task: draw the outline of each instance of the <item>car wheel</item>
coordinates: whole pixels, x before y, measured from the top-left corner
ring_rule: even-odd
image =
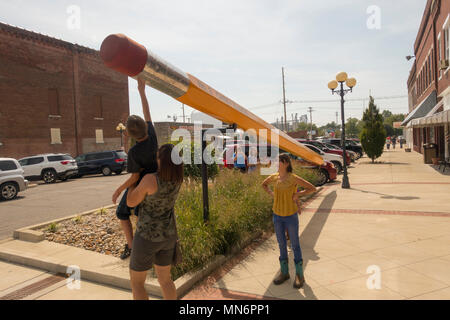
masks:
[[[337,171],[337,173],[341,173],[342,171],[342,166],[340,162],[336,161],[332,161],[332,162],[335,167]]]
[[[42,180],[46,183],[53,183],[55,182],[57,178],[56,173],[54,170],[45,170],[42,174]]]
[[[116,171],[115,172],[116,175],[119,175],[123,172],[120,170]]]
[[[316,186],[321,186],[325,184],[328,180],[328,175],[324,169],[320,169],[316,171],[318,172],[317,173],[318,179],[316,182]]]
[[[3,184],[2,184],[0,188],[0,199],[3,200],[10,200],[15,199],[18,193],[18,186],[16,183],[12,182],[8,182]]]
[[[106,166],[102,168],[102,174],[105,176],[107,176],[111,175],[112,171],[110,167]]]

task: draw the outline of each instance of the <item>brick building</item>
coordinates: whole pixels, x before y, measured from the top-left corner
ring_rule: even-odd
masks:
[[[68,153],[74,156],[89,151],[119,149],[121,145],[120,133],[115,130],[119,122],[125,123],[129,113],[128,90],[128,78],[105,67],[99,55],[98,51],[29,31],[0,23],[0,157],[10,157],[17,158],[42,153]]]
[[[450,69],[449,65],[450,57],[449,47],[450,39],[450,0],[428,0],[414,45],[414,53],[415,59],[408,78],[409,114],[402,123],[408,144],[417,152],[423,153],[423,143],[435,143],[437,147],[437,154],[439,158],[449,157],[449,144],[448,137],[450,129]]]
[[[192,142],[194,139],[194,123],[172,122],[154,122],[155,131],[158,139],[158,144],[160,145],[171,142],[172,133],[178,129],[184,129],[190,132]],[[202,129],[212,128],[215,127],[211,124],[202,124]]]

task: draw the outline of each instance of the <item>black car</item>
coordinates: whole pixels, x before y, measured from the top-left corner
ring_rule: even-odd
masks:
[[[347,150],[355,151],[353,152],[357,153],[357,157],[358,159],[362,157],[363,155],[363,150],[361,145],[351,140],[346,140],[345,146]],[[335,138],[326,138],[328,139],[324,139],[320,140],[321,142],[331,144],[336,146],[341,147],[341,139]]]
[[[84,175],[93,174],[97,174],[101,173],[105,176],[109,176],[113,172],[118,175],[122,173],[127,167],[127,154],[121,150],[115,151],[105,151],[88,153],[80,155],[75,158],[78,166],[78,178]]]

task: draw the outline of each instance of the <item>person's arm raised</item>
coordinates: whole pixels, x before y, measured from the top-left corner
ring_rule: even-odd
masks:
[[[154,174],[146,174],[143,178],[137,187],[131,187],[128,189],[127,200],[127,206],[131,207],[135,207],[141,203],[145,199],[146,195],[150,195],[155,193],[158,189],[156,177]]]
[[[138,90],[140,95],[142,106],[144,116],[144,120],[147,122],[152,122],[150,113],[149,104],[146,96],[145,89],[146,83],[145,85],[145,80],[138,78]]]

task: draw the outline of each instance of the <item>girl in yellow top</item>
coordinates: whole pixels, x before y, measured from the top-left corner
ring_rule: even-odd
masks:
[[[278,172],[270,176],[264,181],[262,185],[266,192],[270,194],[274,199],[273,210],[273,219],[274,227],[280,251],[280,257],[279,257],[281,269],[279,274],[274,280],[274,284],[278,285],[289,279],[287,244],[285,231],[287,230],[291,241],[296,270],[296,274],[294,284],[294,288],[302,288],[304,281],[303,262],[299,239],[299,229],[298,208],[297,203],[300,196],[306,195],[315,192],[316,188],[311,184],[303,179],[292,173],[292,165],[289,155],[282,153],[279,157],[279,168]],[[304,187],[304,190],[298,192],[298,186]],[[269,187],[269,183],[274,185],[273,192]]]

